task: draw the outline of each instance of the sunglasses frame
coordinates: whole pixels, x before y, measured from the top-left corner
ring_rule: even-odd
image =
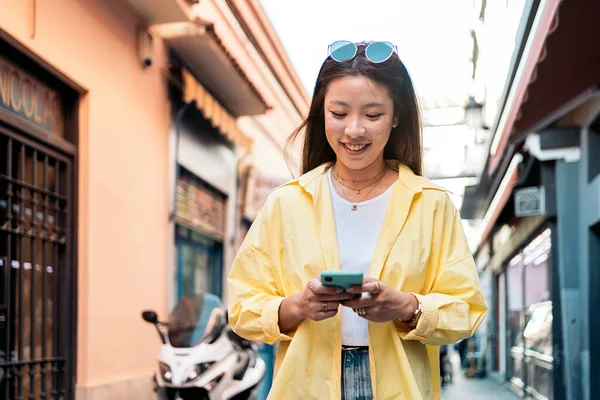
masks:
[[[398,55],[398,51],[397,46],[390,42],[386,41],[375,41],[368,44],[365,49],[365,57],[371,62],[377,64],[382,63],[388,60],[392,56],[394,52]],[[329,45],[328,46],[328,56],[332,58],[335,62],[344,62],[350,60],[354,58],[358,52],[358,45],[352,41],[346,40],[338,40]],[[380,61],[376,61],[372,59],[368,56],[368,49],[371,45],[376,44],[381,44],[382,42],[391,46],[391,51],[389,55],[384,59]],[[348,58],[343,60],[339,60],[334,57],[331,50],[332,46],[337,43],[352,44],[354,47],[354,52],[352,56]]]

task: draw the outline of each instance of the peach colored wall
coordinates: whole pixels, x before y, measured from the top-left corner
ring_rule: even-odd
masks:
[[[156,58],[153,66],[145,70],[141,68],[136,55],[135,29],[138,19],[125,2],[118,0],[57,0],[37,2],[36,36],[32,40],[32,1],[0,0],[0,27],[88,91],[81,103],[79,191],[80,209],[79,214],[78,385],[92,386],[149,375],[156,364],[156,353],[159,343],[155,331],[141,320],[140,313],[143,308],[155,308],[164,316],[166,311],[167,237],[167,191],[169,106],[162,70],[165,63],[164,50],[156,39]]]

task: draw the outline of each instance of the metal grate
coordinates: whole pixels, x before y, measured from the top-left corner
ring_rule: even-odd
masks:
[[[70,178],[72,165],[71,160],[35,142],[30,141],[0,127],[0,400],[65,399],[67,392],[66,376],[69,328],[68,304],[70,303],[68,281],[71,259],[69,255],[72,191]]]

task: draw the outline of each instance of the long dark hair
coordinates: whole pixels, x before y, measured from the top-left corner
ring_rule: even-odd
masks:
[[[365,49],[369,42],[357,43],[358,50],[357,55],[353,58],[344,62],[338,62],[329,57],[325,61],[321,67],[316,82],[308,116],[288,139],[286,149],[288,155],[296,140],[304,133],[302,151],[301,173],[303,174],[326,162],[335,161],[336,157],[334,152],[327,140],[325,131],[324,102],[326,92],[331,82],[336,79],[347,76],[363,76],[371,79],[387,87],[394,103],[394,115],[398,120],[398,127],[392,128],[389,140],[384,150],[384,159],[397,159],[409,167],[415,174],[422,175],[421,121],[419,111],[418,100],[408,71],[395,52],[389,59],[382,63],[373,63],[365,57]]]

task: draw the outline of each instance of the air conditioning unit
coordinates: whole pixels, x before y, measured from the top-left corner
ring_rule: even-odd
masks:
[[[520,217],[539,215],[545,214],[545,191],[543,186],[539,187],[533,187],[517,189],[514,193],[515,209],[515,216]]]

